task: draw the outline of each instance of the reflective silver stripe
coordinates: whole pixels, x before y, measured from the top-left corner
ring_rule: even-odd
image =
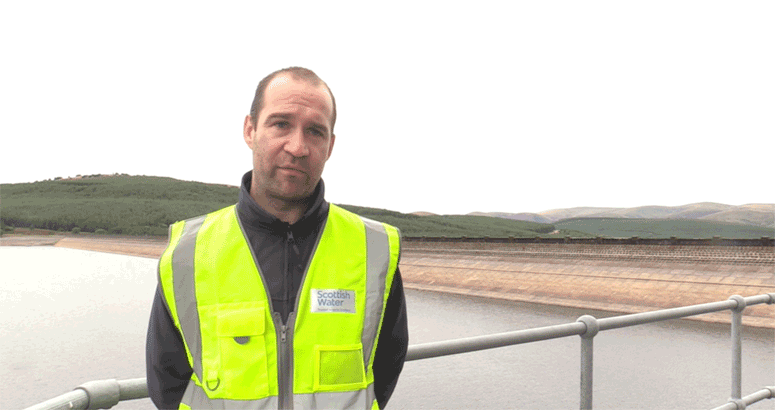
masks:
[[[213,399],[209,398],[201,386],[196,385],[193,381],[190,381],[180,403],[186,404],[193,409],[235,409],[239,410],[244,409],[277,409],[278,405],[277,396],[270,396],[262,399],[254,400],[243,400]]]
[[[293,396],[294,404],[294,409],[328,409],[367,410],[372,408],[372,404],[375,398],[373,391],[373,385],[370,385],[367,389],[348,392],[319,392],[311,394],[297,394]]]
[[[384,296],[390,260],[390,248],[388,235],[384,227],[381,223],[365,218],[361,218],[365,224],[366,230],[367,254],[366,299],[366,305],[364,315],[364,323],[362,337],[362,344],[364,352],[364,365],[368,368],[382,314]]]
[[[192,356],[193,364],[193,370],[199,380],[202,381],[202,363],[201,359],[202,345],[196,295],[196,288],[194,270],[194,257],[196,238],[200,228],[205,219],[205,215],[185,222],[182,234],[172,256],[173,286],[177,313],[183,336]]]

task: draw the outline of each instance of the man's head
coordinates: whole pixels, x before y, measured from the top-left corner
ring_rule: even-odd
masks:
[[[331,120],[331,132],[333,133],[334,126],[336,121],[336,104],[334,96],[327,84],[323,81],[311,70],[301,67],[295,66],[278,70],[268,75],[261,80],[257,86],[253,101],[251,105],[250,115],[253,120],[255,125],[259,114],[264,105],[264,95],[269,84],[277,75],[284,74],[291,74],[295,79],[304,80],[313,85],[318,85],[322,83],[326,88],[331,97],[333,112]]]
[[[311,195],[319,181],[326,161],[330,157],[335,139],[333,132],[335,113],[333,96],[327,86],[310,70],[295,67],[270,74],[260,82],[250,115],[246,116],[243,127],[243,138],[253,152],[253,177],[251,185],[251,196],[267,210],[292,207],[303,202]]]

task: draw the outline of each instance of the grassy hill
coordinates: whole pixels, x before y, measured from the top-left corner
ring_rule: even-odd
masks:
[[[629,208],[598,208],[584,207],[560,209],[541,212],[540,215],[546,218],[548,223],[552,223],[562,220],[582,217],[589,218],[621,218],[644,219],[701,219],[710,221],[727,222],[775,228],[775,204],[749,204],[738,206],[707,202],[675,206],[645,206]]]
[[[113,175],[53,180],[30,183],[0,185],[0,223],[13,227],[31,227],[63,231],[99,232],[134,235],[166,235],[168,224],[203,214],[236,203],[239,191],[238,187],[179,180],[161,177]],[[775,227],[754,225],[767,222],[772,213],[772,204],[736,206],[706,203],[674,207],[643,207],[626,209],[608,208],[577,208],[541,213],[546,217],[583,214],[585,218],[570,218],[550,223],[540,223],[548,220],[535,214],[478,214],[463,215],[407,214],[388,210],[346,205],[341,206],[363,216],[397,226],[405,236],[490,237],[585,237],[702,238],[717,236],[729,239],[775,237]],[[700,218],[696,219],[662,219],[663,215],[680,218]],[[616,217],[593,217],[602,213]],[[534,219],[527,221],[509,218]]]
[[[747,204],[722,211],[702,216],[700,219],[707,220],[711,220],[769,227],[775,229],[775,204]]]
[[[114,175],[110,176],[92,176],[79,179],[53,180],[31,183],[0,185],[1,204],[0,219],[6,226],[43,228],[58,231],[71,231],[75,228],[85,232],[100,232],[135,235],[166,235],[168,224],[213,211],[238,202],[238,187],[208,184],[160,177]],[[557,229],[553,225],[500,219],[485,216],[441,215],[422,216],[372,208],[344,205],[345,208],[369,218],[392,224],[400,228],[404,236],[493,237],[527,237],[546,236]],[[553,235],[588,236],[580,232],[559,231]]]
[[[584,218],[567,219],[553,223],[559,229],[580,231],[596,236],[628,238],[632,237],[649,238],[689,238],[708,239],[717,236],[730,239],[754,239],[764,237],[775,237],[775,229],[766,227],[696,219],[641,219],[619,218]]]
[[[387,223],[398,227],[404,236],[414,237],[418,236],[477,237],[487,236],[492,237],[525,237],[548,236],[556,230],[555,225],[495,218],[486,216],[464,215],[427,215],[405,214],[393,211],[347,205],[341,205],[346,209],[365,217]],[[561,231],[554,234],[556,236],[567,236],[581,237],[592,236],[582,232]]]
[[[534,213],[515,213],[493,212],[481,213],[483,212],[472,212],[467,215],[473,215],[495,217],[506,219],[517,220],[540,223],[551,224],[552,220],[544,216]]]
[[[751,204],[736,206],[708,202],[677,206],[646,206],[627,208],[578,207],[574,208],[558,209],[537,213],[486,213],[481,215],[554,224],[561,231],[580,231],[591,235],[607,237],[616,237],[669,238],[674,236],[678,238],[711,238],[715,236],[732,239],[757,239],[764,236],[775,237],[775,204]]]
[[[136,235],[166,235],[168,225],[176,221],[190,218],[236,203],[239,188],[159,177],[117,175],[65,180],[53,180],[31,183],[0,185],[2,200],[0,218],[5,225],[69,231],[77,228],[89,233],[101,229],[110,233]]]

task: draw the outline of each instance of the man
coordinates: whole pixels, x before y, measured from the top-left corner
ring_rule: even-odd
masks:
[[[400,244],[396,228],[360,217],[324,201],[323,167],[334,149],[335,100],[327,85],[308,69],[293,67],[272,73],[259,83],[250,112],[244,120],[243,138],[253,153],[253,170],[243,176],[238,204],[170,226],[170,243],[159,262],[159,282],[151,314],[146,348],[148,393],[158,408],[384,408],[393,392],[405,358],[408,339],[405,302],[398,264]]]

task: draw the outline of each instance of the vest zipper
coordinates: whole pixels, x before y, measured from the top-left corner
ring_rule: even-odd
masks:
[[[283,318],[286,322],[290,312],[290,306],[289,302],[291,294],[290,288],[293,282],[293,278],[291,277],[290,266],[291,265],[289,261],[291,255],[289,243],[294,239],[289,225],[286,228],[286,236],[284,245],[283,272],[283,286],[285,294],[283,305]]]
[[[326,224],[324,223],[318,232],[316,241],[304,270],[296,296],[296,302],[287,316],[287,321],[283,324],[281,315],[276,312],[273,314],[278,340],[278,409],[293,409],[293,393],[294,377],[293,370],[294,366],[293,357],[293,350],[295,321],[302,292],[311,263]],[[288,256],[289,252],[288,245],[291,241],[298,257],[299,251],[291,232],[289,228],[286,234],[285,253],[285,260],[284,265],[287,281],[290,273],[288,269]],[[290,287],[286,285],[286,292],[290,292]],[[285,307],[288,304],[286,299]]]
[[[293,328],[295,321],[295,305],[292,311],[289,302],[291,294],[291,284],[293,283],[290,260],[291,253],[290,248],[291,244],[298,253],[290,226],[287,227],[284,251],[284,288],[286,293],[283,305],[283,312],[281,317],[277,317],[279,338],[278,349],[278,407],[281,409],[293,409]],[[285,317],[286,321],[283,324],[282,317]]]
[[[293,341],[293,332],[289,325],[283,323],[280,314],[276,312],[273,316],[277,332],[278,346],[278,409],[293,409],[293,355],[292,351]],[[288,323],[293,323],[294,312],[290,312],[288,319]]]
[[[252,254],[254,263],[258,271],[258,276],[264,287],[275,329],[278,356],[277,361],[278,409],[293,409],[293,332],[295,320],[295,311],[298,305],[298,296],[301,292],[306,274],[306,269],[303,277],[297,298],[297,302],[294,308],[294,312],[290,312],[287,316],[287,323],[283,323],[282,312],[275,311],[272,304],[272,300],[268,285],[261,271],[255,252],[246,234],[241,220],[237,218],[240,228]],[[284,272],[286,278],[288,274],[288,239],[293,239],[289,228],[286,234]],[[283,310],[288,311],[286,299]],[[283,283],[287,286],[287,278]],[[298,250],[294,241],[294,247]]]

